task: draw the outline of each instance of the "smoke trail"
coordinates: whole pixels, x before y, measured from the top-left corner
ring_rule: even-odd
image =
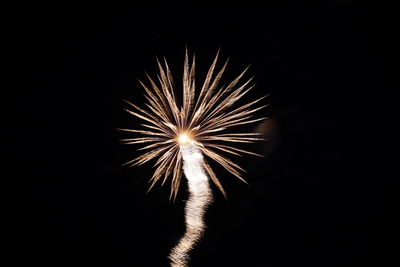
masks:
[[[180,146],[180,150],[183,161],[183,167],[184,173],[188,181],[189,194],[189,198],[186,204],[185,212],[186,232],[179,242],[172,250],[169,257],[170,258],[172,267],[186,267],[189,259],[189,253],[198,240],[200,239],[205,229],[204,218],[205,210],[212,201],[212,194],[209,186],[208,177],[205,172],[203,166],[204,163],[202,154],[199,148],[193,143]]]

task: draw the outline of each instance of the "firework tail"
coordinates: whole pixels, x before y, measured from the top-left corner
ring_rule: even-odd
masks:
[[[189,253],[197,242],[201,237],[205,229],[204,218],[205,211],[212,201],[212,194],[209,185],[209,179],[205,172],[203,156],[196,144],[192,143],[191,144],[181,145],[180,147],[180,151],[183,161],[183,167],[184,173],[188,181],[189,197],[187,201],[185,210],[186,232],[175,247],[172,250],[169,257],[170,258],[172,267],[183,267],[187,266],[189,258]]]

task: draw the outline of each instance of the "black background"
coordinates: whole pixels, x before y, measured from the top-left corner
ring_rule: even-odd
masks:
[[[272,94],[264,101],[271,106],[258,114],[270,117],[262,126],[269,140],[252,148],[266,154],[265,158],[248,157],[236,160],[247,169],[248,186],[217,168],[217,173],[228,193],[227,201],[213,188],[216,199],[207,212],[207,232],[192,254],[191,266],[362,266],[372,264],[385,267],[397,250],[395,186],[398,182],[386,172],[383,134],[386,128],[385,105],[388,91],[394,88],[395,61],[394,18],[388,9],[380,9],[360,1],[339,1],[323,5],[294,2],[253,9],[200,8],[128,9],[122,14],[103,7],[59,6],[32,6],[14,16],[14,62],[20,75],[15,81],[18,86],[7,102],[15,109],[10,114],[9,141],[4,145],[19,189],[10,201],[22,205],[15,212],[23,218],[17,221],[13,246],[18,252],[15,261],[21,260],[44,266],[168,266],[167,255],[184,231],[183,208],[187,194],[184,182],[175,203],[169,201],[169,186],[157,187],[146,195],[147,181],[152,172],[151,164],[134,168],[120,167],[122,163],[137,155],[136,147],[122,146],[118,140],[126,136],[114,129],[120,127],[133,128],[140,122],[123,111],[125,98],[143,106],[144,95],[136,79],[145,79],[145,71],[153,76],[157,73],[155,57],[166,57],[174,72],[175,81],[181,76],[185,47],[196,53],[198,77],[200,81],[219,48],[223,59],[230,58],[226,82],[251,63],[248,77],[255,75],[256,87],[248,99],[267,94]]]

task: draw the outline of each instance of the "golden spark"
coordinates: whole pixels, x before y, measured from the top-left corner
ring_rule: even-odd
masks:
[[[169,177],[172,177],[171,190],[171,197],[176,198],[181,179],[183,162],[180,155],[182,146],[188,144],[195,144],[202,153],[219,164],[236,177],[245,182],[241,175],[240,171],[244,171],[241,167],[219,152],[223,152],[235,155],[248,154],[257,156],[261,155],[250,151],[235,147],[235,143],[250,143],[264,139],[259,136],[263,133],[248,132],[238,133],[227,132],[228,128],[254,123],[267,118],[253,118],[255,112],[267,106],[254,106],[266,96],[236,107],[233,105],[253,88],[252,78],[244,82],[240,82],[248,67],[235,79],[227,85],[220,86],[220,80],[227,66],[228,59],[220,70],[216,71],[216,67],[219,56],[218,52],[206,76],[204,83],[197,89],[195,81],[195,56],[190,65],[188,54],[186,50],[183,78],[183,95],[182,106],[179,106],[174,90],[174,84],[170,69],[165,59],[163,65],[157,60],[159,71],[156,82],[147,74],[150,87],[139,81],[146,92],[145,97],[147,99],[146,108],[141,108],[132,103],[126,101],[133,109],[126,109],[130,114],[143,120],[143,129],[119,129],[127,132],[131,132],[140,136],[121,140],[126,144],[143,144],[144,146],[138,150],[148,151],[127,163],[131,166],[140,165],[151,160],[156,160],[154,173],[150,180],[150,190],[158,180],[162,180],[163,185]],[[226,194],[220,182],[208,163],[204,160],[202,164],[207,174],[222,193]]]

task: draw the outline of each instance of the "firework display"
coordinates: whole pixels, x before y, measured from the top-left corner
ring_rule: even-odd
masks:
[[[150,189],[160,180],[164,183],[171,177],[171,198],[175,199],[178,191],[183,173],[188,182],[189,196],[185,209],[186,231],[184,235],[170,254],[171,266],[187,266],[190,251],[204,232],[204,214],[207,207],[212,201],[212,194],[209,185],[209,178],[226,197],[225,190],[206,159],[215,161],[234,176],[245,182],[241,173],[245,170],[225,156],[229,154],[236,155],[248,154],[262,156],[256,153],[237,147],[236,143],[251,143],[262,139],[262,133],[250,132],[228,132],[232,127],[254,123],[266,119],[265,117],[259,118],[254,118],[254,113],[267,105],[256,106],[263,97],[235,107],[236,102],[248,93],[253,87],[252,78],[244,82],[240,82],[248,68],[243,71],[238,77],[228,84],[221,86],[220,81],[227,65],[227,60],[220,70],[216,70],[219,52],[210,67],[203,83],[200,87],[196,87],[195,76],[195,56],[190,62],[187,50],[184,63],[182,104],[179,103],[170,69],[165,60],[163,66],[158,60],[159,74],[156,81],[148,76],[150,87],[140,82],[146,93],[146,108],[142,108],[132,103],[127,102],[132,108],[125,111],[142,120],[141,129],[119,129],[134,134],[132,138],[122,139],[123,143],[144,145],[138,149],[145,152],[125,164],[131,166],[140,165],[149,161],[154,160],[155,171],[150,180]]]

